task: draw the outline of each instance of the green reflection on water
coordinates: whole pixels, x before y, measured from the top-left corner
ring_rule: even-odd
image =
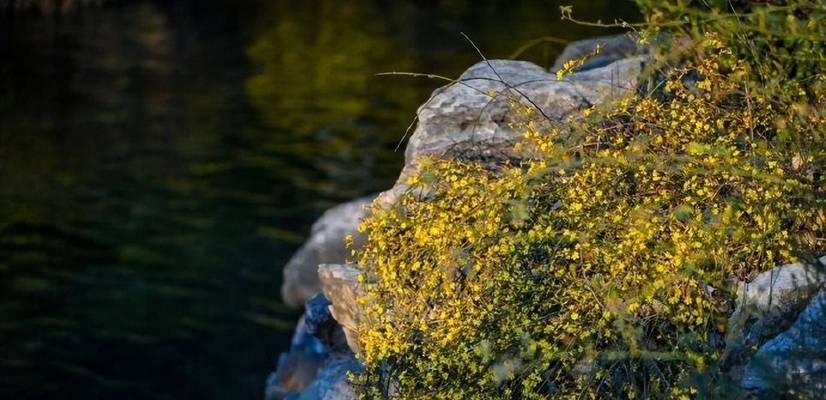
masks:
[[[466,31],[492,58],[504,57],[529,39],[549,35],[572,39],[606,33],[599,30],[558,24],[558,5],[553,2],[345,2],[319,1],[180,2],[112,2],[62,16],[0,15],[0,314],[0,398],[258,398],[278,352],[286,349],[296,314],[284,309],[278,298],[280,267],[300,243],[314,218],[333,203],[389,187],[401,166],[402,153],[393,151],[417,107],[439,82],[374,76],[377,72],[407,70],[455,76],[479,58],[457,32]],[[574,5],[583,20],[633,15],[631,2],[589,1]],[[524,56],[545,66],[551,64],[559,46],[536,46]]]

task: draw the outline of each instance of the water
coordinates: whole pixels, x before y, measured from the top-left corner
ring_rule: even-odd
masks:
[[[332,204],[389,187],[400,169],[403,154],[393,151],[417,108],[440,82],[374,75],[386,71],[414,71],[456,76],[479,58],[458,33],[465,32],[492,58],[506,57],[523,43],[543,35],[572,40],[611,32],[560,23],[556,2],[412,1],[408,2],[270,1],[120,1],[88,2],[75,10],[44,12],[35,8],[11,10],[10,1],[0,1],[0,341],[0,399],[192,399],[261,398],[265,376],[274,366],[277,353],[285,350],[297,315],[279,302],[280,268],[305,237],[314,218]],[[576,16],[590,20],[637,16],[630,1],[573,1]],[[521,57],[549,66],[561,46],[546,44],[532,48]]]

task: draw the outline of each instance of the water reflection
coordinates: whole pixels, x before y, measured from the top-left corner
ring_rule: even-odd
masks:
[[[492,57],[505,57],[528,39],[549,35],[572,39],[606,32],[558,24],[558,6],[546,1],[500,4],[476,1],[346,2],[320,0],[223,2],[110,1],[47,17],[32,9],[22,12],[0,11],[0,314],[0,398],[257,398],[278,351],[285,349],[295,314],[284,309],[277,296],[281,266],[306,234],[313,219],[330,204],[387,187],[397,174],[403,155],[393,150],[416,109],[439,82],[373,76],[378,72],[398,70],[423,71],[455,76],[478,58],[457,32],[466,31]],[[582,18],[603,19],[632,14],[631,2],[587,1],[576,7]],[[559,49],[551,45],[534,47],[525,57],[548,66]]]

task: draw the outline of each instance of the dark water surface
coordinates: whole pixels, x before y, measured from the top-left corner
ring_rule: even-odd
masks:
[[[393,151],[417,107],[439,83],[400,77],[375,77],[378,71],[414,71],[456,76],[479,58],[458,33],[466,31],[491,58],[505,58],[526,41],[546,35],[575,40],[608,32],[559,22],[559,3],[552,1],[509,2],[461,1],[206,1],[114,1],[46,15],[36,9],[12,11],[0,1],[0,386],[0,399],[258,399],[278,353],[286,349],[297,313],[286,309],[279,300],[280,268],[299,245],[313,221],[328,205],[389,187],[400,169],[403,153]],[[629,1],[573,1],[576,15],[583,19],[636,18],[635,8]],[[521,57],[549,66],[561,48],[558,44],[536,46]]]

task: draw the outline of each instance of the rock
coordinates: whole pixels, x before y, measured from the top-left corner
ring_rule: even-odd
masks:
[[[750,282],[740,284],[737,291],[737,307],[729,319],[726,340],[726,346],[721,362],[724,370],[736,381],[744,379],[745,365],[749,362],[753,349],[765,343],[793,325],[801,312],[810,303],[811,299],[826,283],[826,275],[822,266],[805,263],[795,263],[777,267],[771,270],[763,272]],[[819,263],[826,263],[826,257],[821,257]]]
[[[324,294],[331,302],[330,310],[333,316],[343,329],[348,346],[354,353],[359,354],[360,350],[358,343],[359,306],[357,300],[362,294],[357,278],[360,271],[358,267],[350,265],[328,264],[323,264],[318,266],[318,273]]]
[[[580,74],[573,74],[562,80],[557,80],[555,75],[534,64],[523,61],[495,60],[475,64],[462,74],[457,83],[438,89],[418,111],[418,124],[405,150],[405,161],[407,165],[423,155],[445,158],[463,157],[476,159],[495,158],[523,158],[524,154],[513,152],[513,144],[522,134],[521,130],[514,129],[509,125],[518,118],[511,110],[509,102],[515,100],[528,104],[535,103],[548,116],[558,121],[581,106],[598,103],[613,95],[623,93],[634,87],[643,62],[642,57],[619,61],[607,66]]]
[[[821,265],[814,265],[802,263],[795,263],[777,267],[771,270],[761,273],[751,282],[741,284],[738,288],[738,308],[735,314],[747,313],[761,316],[782,313],[790,309],[799,308],[801,304],[805,304],[826,282],[826,272]],[[818,260],[822,264],[826,263],[826,255]]]
[[[305,316],[304,318],[307,332],[317,338],[333,352],[350,352],[346,338],[341,326],[334,318],[331,313],[330,308],[331,303],[322,293],[318,293],[305,303]]]
[[[602,67],[618,60],[632,56],[648,52],[647,48],[639,45],[637,39],[629,34],[619,34],[621,35],[608,36],[586,39],[572,42],[568,44],[556,61],[550,71],[558,71],[566,61],[584,56],[593,53],[597,45],[601,45],[602,49],[599,54],[589,59],[581,66],[573,70],[576,72]]]
[[[295,331],[289,352],[280,355],[276,371],[269,376],[265,393],[265,400],[308,399],[342,400],[355,398],[353,389],[348,381],[348,372],[359,372],[362,367],[348,346],[342,329],[331,316],[329,309],[330,303],[321,293],[307,301],[305,308],[305,315],[300,319]]]
[[[826,288],[816,295],[790,328],[760,347],[747,365],[740,385],[747,389],[757,389],[774,393],[814,397],[823,395],[826,391]]]
[[[330,302],[322,293],[318,293],[305,302],[305,313],[304,317],[308,332],[317,337],[322,336],[324,332],[328,330],[330,325],[336,325],[335,321],[330,313],[329,308]]]
[[[405,191],[407,178],[416,173],[418,159],[424,156],[446,159],[458,158],[491,161],[529,158],[530,154],[514,150],[514,145],[522,136],[522,130],[513,128],[523,117],[511,111],[511,102],[516,101],[539,108],[550,120],[559,121],[579,108],[605,101],[609,97],[625,94],[635,87],[637,78],[646,59],[638,57],[620,60],[605,66],[569,75],[562,80],[537,65],[523,61],[493,60],[476,63],[461,75],[458,82],[436,90],[427,102],[419,108],[417,126],[407,145],[404,168],[394,188],[381,194],[377,203],[385,207],[394,204],[399,195]]]
[[[349,355],[335,354],[329,358],[318,372],[317,378],[299,394],[294,398],[297,400],[350,400],[356,398],[352,385],[348,382],[348,372],[359,372],[363,366],[350,354]]]
[[[328,351],[320,341],[308,332],[304,316],[298,322],[291,344],[290,351],[279,356],[276,371],[269,375],[266,387],[265,400],[279,400],[285,398],[289,393],[299,391],[308,386],[316,377],[318,371],[327,355]]]
[[[310,238],[291,258],[283,270],[283,280],[281,291],[283,301],[290,307],[297,308],[303,306],[305,301],[321,290],[317,272],[318,265],[324,263],[344,263],[350,254],[344,243],[344,237],[348,234],[353,235],[353,247],[356,248],[363,244],[365,239],[364,235],[357,232],[357,226],[366,215],[368,206],[375,196],[368,196],[342,204],[328,210],[313,224]]]

